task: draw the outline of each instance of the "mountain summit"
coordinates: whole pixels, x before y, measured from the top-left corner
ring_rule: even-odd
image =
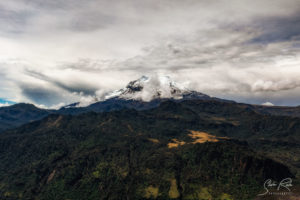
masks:
[[[148,102],[154,99],[161,99],[166,98],[177,99],[181,99],[187,97],[210,98],[209,96],[195,91],[190,90],[179,84],[175,82],[168,76],[163,76],[153,77],[143,76],[137,80],[131,81],[124,89],[117,90],[105,96],[105,100],[113,98],[140,100],[146,102]]]

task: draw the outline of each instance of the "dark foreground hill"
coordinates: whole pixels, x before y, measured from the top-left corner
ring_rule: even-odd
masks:
[[[29,122],[41,119],[51,113],[51,111],[43,109],[40,109],[31,104],[19,103],[21,104],[16,104],[11,106],[5,107],[1,107],[0,110],[0,133],[8,129],[14,128]]]
[[[146,111],[127,110],[99,113],[89,113],[73,116],[51,115],[39,121],[32,122],[16,129],[0,134],[0,199],[152,199],[254,199],[263,189],[263,184],[266,179],[271,179],[279,181],[286,177],[294,178],[299,168],[299,160],[296,159],[299,152],[299,142],[300,118],[262,115],[246,107],[224,102],[206,101],[200,101],[169,102],[162,103],[159,107]]]

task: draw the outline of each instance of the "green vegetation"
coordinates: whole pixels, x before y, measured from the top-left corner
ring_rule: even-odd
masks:
[[[104,113],[88,113],[75,116],[51,115],[39,121],[33,122],[16,129],[8,131],[0,135],[0,199],[76,200],[113,199],[229,199],[242,200],[253,199],[262,189],[262,185],[265,180],[270,178],[276,180],[294,176],[286,166],[280,163],[283,159],[295,174],[298,170],[297,165],[299,161],[296,157],[298,151],[300,123],[298,118],[262,115],[234,104],[228,104],[220,102],[187,101],[182,103],[166,102],[157,108],[144,111],[126,110]],[[201,131],[218,136],[218,142],[193,143],[194,139],[189,136],[191,130]],[[168,148],[168,144],[174,140],[186,142],[173,148]],[[276,154],[290,145],[294,144],[291,150],[286,149],[283,154]],[[268,151],[268,157],[262,156],[259,152]],[[258,140],[266,143],[257,144]],[[220,139],[226,136],[230,139]]]

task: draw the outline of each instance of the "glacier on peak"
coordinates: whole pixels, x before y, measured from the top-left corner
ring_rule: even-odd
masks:
[[[175,82],[168,76],[154,76],[150,77],[146,76],[142,76],[142,77],[138,79],[127,84],[125,88],[112,92],[105,96],[105,100],[113,98],[128,99],[140,100],[143,101],[148,102],[154,99],[161,98],[166,98],[181,99],[186,95],[197,92],[190,90],[179,84]],[[205,94],[199,93],[197,95],[203,95]]]
[[[188,89],[185,86],[175,82],[168,76],[143,76],[136,80],[129,82],[124,88],[110,92],[105,94],[99,98],[93,98],[96,99],[88,104],[92,104],[98,102],[105,101],[111,99],[136,100],[145,102],[149,102],[155,99],[171,99],[194,98],[200,98],[204,99],[206,98],[210,98],[209,96],[199,92]],[[80,102],[73,104],[69,105],[68,107],[83,107],[88,106],[86,102]]]

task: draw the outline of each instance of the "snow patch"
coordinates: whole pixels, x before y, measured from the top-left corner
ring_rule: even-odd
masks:
[[[274,104],[270,102],[264,102],[266,103],[262,103],[261,105],[266,106],[274,106]]]

